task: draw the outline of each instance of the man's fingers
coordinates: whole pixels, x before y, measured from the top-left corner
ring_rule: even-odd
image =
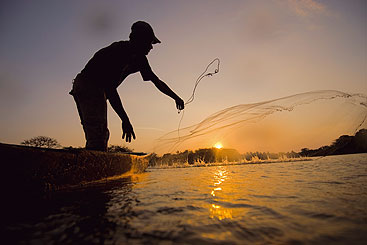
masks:
[[[184,108],[184,102],[182,101],[177,101],[176,104],[176,108],[179,110],[183,110]]]
[[[135,134],[131,125],[123,125],[123,132],[122,139],[126,139],[124,140],[129,143],[132,141],[132,137],[134,139],[136,139],[136,138]]]

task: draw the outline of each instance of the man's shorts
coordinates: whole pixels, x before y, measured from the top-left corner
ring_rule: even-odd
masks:
[[[86,149],[93,150],[106,151],[109,137],[109,131],[107,127],[107,108],[106,95],[103,89],[91,86],[91,83],[88,84],[88,81],[83,80],[77,77],[73,83],[73,87],[69,94],[73,96],[76,103],[82,126],[85,133],[86,143]]]

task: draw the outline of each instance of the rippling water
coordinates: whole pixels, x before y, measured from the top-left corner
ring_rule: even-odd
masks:
[[[6,238],[15,243],[48,244],[94,244],[233,244],[304,244],[363,244],[367,239],[367,154],[323,157],[314,161],[243,165],[166,169],[150,169],[145,173],[69,192],[58,193],[43,199],[19,201],[6,210],[8,218],[5,223]]]

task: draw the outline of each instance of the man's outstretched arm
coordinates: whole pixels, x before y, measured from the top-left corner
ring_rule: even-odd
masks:
[[[183,110],[184,108],[184,101],[175,93],[167,86],[167,84],[162,81],[156,76],[151,80],[155,86],[163,93],[175,100],[176,104],[176,108],[179,110]]]
[[[120,118],[122,122],[122,129],[123,133],[122,138],[124,139],[125,137],[126,142],[131,142],[131,138],[136,139],[134,131],[127,114],[126,113],[121,102],[121,100],[117,91],[115,87],[114,89],[110,89],[106,91],[106,96],[115,112],[117,113]]]

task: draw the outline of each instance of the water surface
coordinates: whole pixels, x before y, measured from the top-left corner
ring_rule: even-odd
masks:
[[[47,244],[212,244],[326,244],[363,244],[367,239],[367,154],[323,157],[313,161],[260,164],[166,169],[149,169],[146,173],[92,186],[82,189],[59,193],[40,199],[19,200],[5,211],[8,215],[5,224],[6,238],[16,243]]]

